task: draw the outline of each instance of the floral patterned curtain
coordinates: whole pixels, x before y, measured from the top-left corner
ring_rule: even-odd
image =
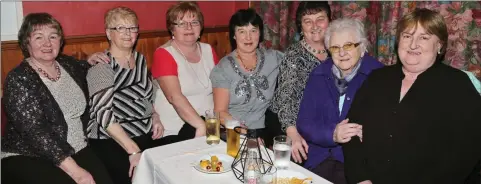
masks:
[[[387,65],[391,65],[397,63],[397,57],[394,50],[396,26],[399,19],[406,13],[412,11],[416,8],[426,8],[438,11],[444,17],[447,24],[449,35],[448,47],[447,49],[445,63],[456,68],[473,72],[477,78],[481,80],[481,1],[464,2],[452,1],[432,1],[418,2],[410,1],[406,2],[396,1],[376,1],[372,2],[364,1],[355,2],[351,1],[337,1],[330,2],[333,19],[344,17],[349,17],[358,19],[364,22],[371,45],[369,52],[379,60]],[[264,33],[265,47],[283,50],[287,48],[289,44],[297,41],[295,22],[295,13],[298,3],[297,1],[283,2],[276,1],[262,2],[251,2],[251,7],[255,8],[264,21],[265,27]]]

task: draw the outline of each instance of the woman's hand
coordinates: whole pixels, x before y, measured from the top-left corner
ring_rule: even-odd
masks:
[[[206,134],[206,129],[205,124],[204,126],[200,126],[196,128],[195,137],[199,137],[207,135]]]
[[[87,62],[91,65],[96,65],[98,63],[110,63],[110,58],[103,52],[98,52],[93,54],[88,57]]]
[[[153,115],[152,118],[153,123],[152,126],[152,133],[153,131],[152,139],[155,140],[161,138],[164,132],[164,128],[162,124],[158,115]]]
[[[295,162],[300,163],[301,163],[303,159],[306,160],[307,160],[308,147],[307,143],[304,139],[297,131],[296,127],[295,126],[291,126],[286,129],[286,133],[289,138],[291,138],[292,142],[292,148],[291,150],[292,156]]]
[[[68,157],[60,163],[59,168],[61,169],[71,177],[76,183],[81,184],[95,184],[95,182],[92,176],[89,172],[77,165],[75,161],[72,157]]]
[[[95,184],[95,182],[92,175],[87,171],[84,169],[80,167],[79,167],[73,171],[70,176],[71,176],[74,181],[78,184]]]
[[[137,153],[137,154],[130,155],[129,158],[130,165],[129,172],[129,177],[132,177],[133,176],[133,172],[135,168],[139,163],[141,157],[141,153]]]
[[[334,142],[341,143],[345,143],[350,141],[353,136],[359,136],[359,134],[362,141],[362,126],[356,123],[348,123],[350,119],[346,119],[337,124],[336,127],[334,131],[333,138]]]

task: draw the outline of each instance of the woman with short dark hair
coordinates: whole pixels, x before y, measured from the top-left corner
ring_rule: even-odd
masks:
[[[103,164],[90,148],[87,142],[85,129],[88,119],[88,94],[86,76],[89,66],[86,62],[77,60],[71,57],[59,53],[63,42],[63,33],[60,23],[48,13],[31,13],[26,16],[19,31],[19,43],[25,58],[19,65],[8,73],[5,81],[3,101],[8,122],[6,126],[5,134],[2,138],[2,150],[1,154],[2,162],[2,183],[11,183],[15,184],[26,183],[78,183],[83,184],[104,183],[108,184],[112,182]]]
[[[212,82],[214,95],[214,107],[215,111],[220,112],[221,122],[223,125],[226,120],[233,119],[242,120],[249,129],[265,129],[265,113],[272,99],[276,83],[278,72],[278,66],[283,56],[281,52],[274,50],[265,50],[258,47],[262,40],[263,26],[263,22],[259,15],[252,9],[242,9],[235,13],[231,18],[229,24],[229,35],[233,51],[222,59],[217,66],[215,66],[210,76]]]
[[[278,80],[278,86],[274,96],[271,110],[277,115],[283,131],[292,139],[292,156],[295,162],[300,163],[307,159],[307,154],[308,146],[305,140],[298,132],[296,128],[296,124],[300,102],[303,97],[303,92],[307,82],[310,72],[322,62],[329,58],[329,53],[324,43],[324,34],[331,21],[331,12],[330,7],[327,1],[304,1],[299,3],[296,14],[296,20],[297,30],[301,37],[300,41],[290,46],[285,52],[285,58],[283,59],[279,68],[280,72]]]

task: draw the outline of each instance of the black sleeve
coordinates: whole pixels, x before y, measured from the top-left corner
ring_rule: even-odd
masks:
[[[349,142],[342,144],[345,162],[345,175],[349,183],[358,183],[366,180],[370,180],[365,167],[366,154],[363,145],[358,136],[354,136]],[[372,79],[373,75],[371,74],[363,83],[356,93],[347,116],[350,122],[358,123],[362,125],[364,121],[363,122],[364,109],[368,109],[368,99],[370,88],[372,88]]]
[[[74,154],[74,149],[69,145],[67,141],[63,141],[53,128],[49,125],[52,124],[45,117],[45,113],[49,113],[49,109],[42,108],[42,101],[36,96],[37,92],[32,88],[28,78],[27,78],[20,73],[11,72],[7,77],[5,81],[3,102],[4,102],[5,111],[9,120],[9,124],[17,131],[23,140],[32,148],[36,155],[40,155],[58,165],[66,158]]]
[[[450,86],[446,86],[449,96],[445,96],[446,100],[450,106],[450,118],[445,121],[439,122],[444,124],[445,129],[442,131],[448,133],[443,144],[445,151],[435,155],[444,162],[438,164],[436,168],[436,172],[431,172],[419,181],[421,183],[427,183],[425,181],[432,183],[457,183],[466,179],[473,172],[481,158],[481,97],[472,84],[468,77],[463,75],[452,75],[451,81],[445,82]],[[479,167],[477,171],[479,174]]]

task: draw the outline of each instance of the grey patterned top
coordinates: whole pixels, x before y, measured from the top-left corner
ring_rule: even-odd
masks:
[[[244,120],[247,126],[252,129],[265,128],[265,112],[267,109],[273,96],[276,84],[276,80],[279,72],[278,67],[284,54],[276,50],[268,50],[258,49],[257,52],[258,60],[256,68],[252,73],[245,72],[240,66],[239,62],[236,58],[235,50],[231,53],[220,60],[219,64],[215,66],[210,75],[213,88],[224,88],[228,89],[230,93],[229,104],[229,112],[234,118]]]
[[[64,117],[68,126],[67,141],[74,149],[76,153],[87,146],[86,137],[84,134],[83,127],[81,120],[81,116],[84,112],[86,105],[86,101],[82,92],[79,86],[75,82],[69,74],[60,66],[61,73],[61,77],[56,83],[44,77],[41,77],[42,80],[52,94],[54,98],[58,104],[64,115]]]
[[[312,70],[320,64],[318,59],[302,46],[300,42],[297,42],[289,47],[286,51],[285,56],[281,63],[279,68],[280,72],[278,80],[278,87],[275,93],[272,103],[271,110],[278,114],[279,120],[282,126],[283,131],[290,126],[295,126],[299,109],[300,102],[303,96],[303,93],[308,77]]]

